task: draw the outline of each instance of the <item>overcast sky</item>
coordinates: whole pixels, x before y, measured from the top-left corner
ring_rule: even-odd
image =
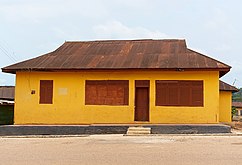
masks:
[[[66,41],[79,40],[120,39],[135,39],[148,38],[163,39],[172,38],[185,39],[189,48],[193,49],[232,66],[232,70],[221,79],[231,84],[235,82],[235,86],[242,87],[242,8],[242,0],[236,0],[230,1],[226,0],[0,0],[0,68],[18,62],[35,57],[54,50]],[[15,85],[15,75],[3,73],[0,73],[0,85]]]

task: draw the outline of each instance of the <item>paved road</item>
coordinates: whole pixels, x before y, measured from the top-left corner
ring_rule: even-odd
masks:
[[[115,165],[139,165],[143,164],[148,165],[210,165],[226,165],[230,164],[237,165],[242,165],[242,136],[149,136],[151,137],[143,136],[139,137],[116,135],[92,135],[94,136],[82,137],[54,138],[0,138],[0,165],[12,165],[19,164],[24,165],[28,164],[33,165],[37,164],[42,165],[91,165],[95,164],[100,165],[104,165],[108,164]]]

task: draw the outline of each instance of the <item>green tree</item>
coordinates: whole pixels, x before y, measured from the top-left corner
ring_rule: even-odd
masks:
[[[242,102],[242,88],[240,88],[239,91],[232,94],[232,98],[233,102]]]
[[[236,115],[236,107],[232,106],[231,111],[231,116],[234,117],[232,116]]]

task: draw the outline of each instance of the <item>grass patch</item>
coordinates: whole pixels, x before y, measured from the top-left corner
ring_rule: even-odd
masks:
[[[13,124],[14,112],[14,107],[9,105],[0,105],[0,125],[9,125]]]

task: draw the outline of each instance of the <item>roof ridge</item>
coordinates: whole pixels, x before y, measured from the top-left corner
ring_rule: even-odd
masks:
[[[79,43],[94,42],[112,42],[117,41],[115,42],[124,41],[131,41],[135,42],[146,41],[183,41],[187,42],[186,41],[185,39],[119,39],[121,40],[117,39],[119,40],[111,39],[110,40],[108,39],[101,40],[103,39],[99,40],[94,40],[80,41],[82,40],[78,41],[79,40],[75,41],[65,41],[65,43]]]

